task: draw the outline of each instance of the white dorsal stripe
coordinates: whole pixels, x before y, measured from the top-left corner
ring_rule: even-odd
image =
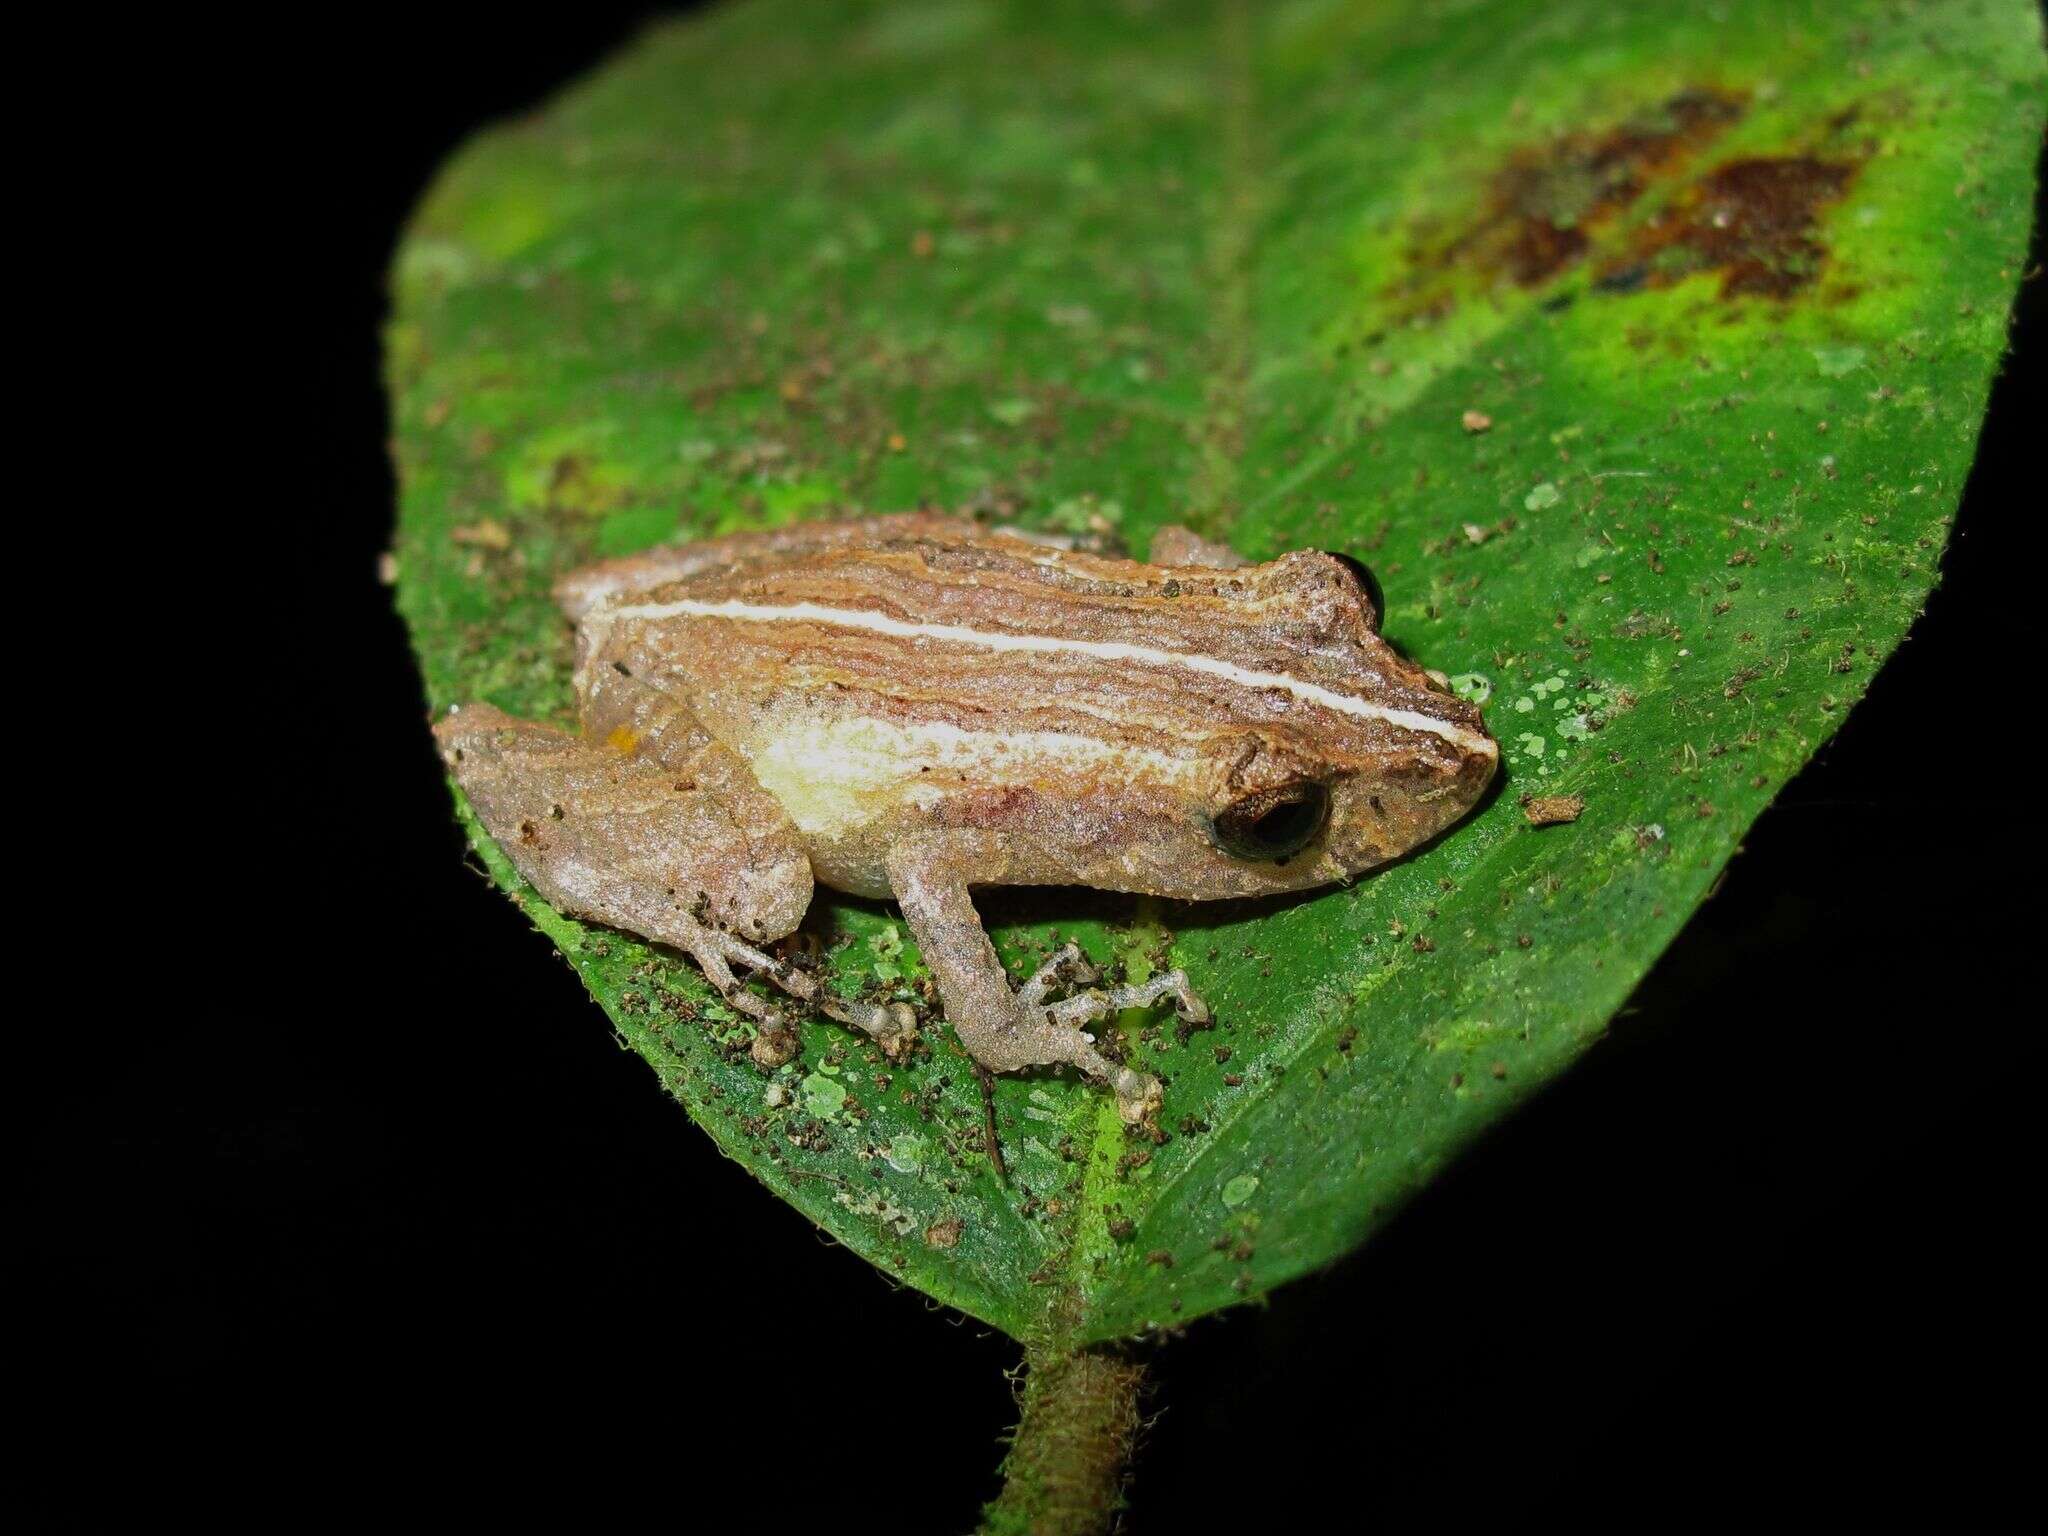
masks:
[[[868,631],[908,639],[927,639],[999,651],[1081,654],[1103,660],[1171,666],[1214,676],[1247,688],[1281,690],[1305,701],[1360,718],[1378,720],[1403,729],[1434,735],[1466,750],[1491,756],[1497,749],[1490,737],[1416,711],[1380,705],[1283,674],[1247,669],[1218,658],[1127,643],[980,630],[947,624],[906,622],[875,611],[838,609],[808,602],[778,605],[684,599],[660,603],[628,604],[602,610],[603,618],[653,620],[691,616],[749,622],[807,622]]]

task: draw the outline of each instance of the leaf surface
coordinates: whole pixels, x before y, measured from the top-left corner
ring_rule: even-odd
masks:
[[[1379,573],[1390,640],[1479,700],[1506,752],[1502,792],[1453,834],[1360,885],[1286,903],[1180,906],[1084,892],[984,893],[980,903],[1006,959],[1022,970],[1065,936],[1135,972],[1185,965],[1219,1022],[1189,1035],[1160,1013],[1120,1021],[1128,1049],[1168,1080],[1164,1143],[1127,1139],[1105,1093],[1060,1077],[1000,1079],[992,1094],[1007,1183],[990,1166],[980,1084],[944,1028],[902,1069],[832,1025],[806,1025],[800,1059],[770,1077],[685,959],[549,912],[472,823],[475,846],[699,1124],[779,1195],[890,1274],[1022,1338],[1106,1339],[1191,1319],[1327,1262],[1358,1242],[1462,1145],[1585,1048],[1706,893],[1752,819],[1835,728],[1921,607],[1937,573],[2019,279],[2044,96],[2038,19],[2020,0],[1638,7],[1594,3],[999,4],[976,0],[833,7],[750,0],[659,30],[539,114],[476,139],[439,178],[398,257],[389,356],[402,490],[398,585],[435,712],[473,698],[568,725],[571,636],[546,599],[558,572],[659,541],[804,518],[936,505],[1118,539],[1140,555],[1159,524],[1185,520],[1259,558],[1304,545],[1353,552]],[[822,893],[807,924],[837,984],[923,1000],[917,955],[893,909]]]

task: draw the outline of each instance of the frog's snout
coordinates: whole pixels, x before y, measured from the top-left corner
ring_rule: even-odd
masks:
[[[1467,751],[1458,773],[1457,783],[1463,809],[1469,810],[1482,799],[1491,785],[1499,769],[1500,755],[1497,742],[1489,737]]]

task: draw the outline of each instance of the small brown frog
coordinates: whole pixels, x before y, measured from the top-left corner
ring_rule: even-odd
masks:
[[[993,1072],[1067,1062],[1114,1088],[1126,1119],[1141,1121],[1160,1103],[1157,1079],[1106,1058],[1082,1026],[1111,1012],[1167,999],[1197,1022],[1207,1011],[1178,970],[1135,985],[1055,993],[1099,980],[1071,944],[1013,990],[969,897],[973,886],[1070,884],[1185,899],[1263,896],[1341,881],[1405,853],[1462,817],[1491,782],[1499,756],[1476,711],[1379,640],[1377,612],[1352,562],[1307,550],[1255,566],[1178,528],[1158,535],[1151,564],[1091,556],[944,516],[909,514],[793,527],[654,551],[572,573],[556,594],[579,629],[579,736],[465,705],[435,726],[442,754],[479,816],[525,878],[554,906],[688,951],[731,1005],[757,1022],[756,1060],[777,1065],[796,1049],[789,1020],[735,977],[743,966],[899,1055],[914,1035],[910,1010],[841,998],[763,948],[796,929],[817,884],[899,903],[962,1045]]]

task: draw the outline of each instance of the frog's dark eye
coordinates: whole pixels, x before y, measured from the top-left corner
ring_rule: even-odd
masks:
[[[1214,839],[1220,848],[1238,857],[1255,860],[1280,860],[1299,852],[1322,831],[1330,811],[1329,790],[1320,784],[1303,782],[1282,786],[1246,797],[1217,815],[1212,822]]]
[[[1358,581],[1368,600],[1372,611],[1372,626],[1376,633],[1384,615],[1384,600],[1382,590],[1373,572],[1365,563],[1350,555],[1333,551],[1324,551],[1327,555],[1345,566]]]

